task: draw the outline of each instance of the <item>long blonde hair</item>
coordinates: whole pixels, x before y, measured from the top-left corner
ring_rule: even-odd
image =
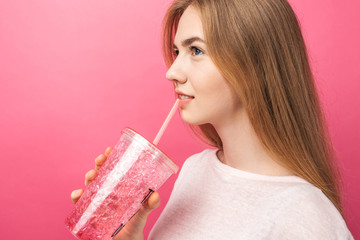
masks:
[[[342,208],[340,198],[340,176],[335,163],[335,156],[321,108],[309,62],[306,48],[296,16],[288,2],[284,0],[177,0],[170,7],[164,19],[164,34],[163,43],[164,57],[168,66],[174,62],[173,43],[179,20],[186,8],[191,5],[198,9],[201,15],[208,52],[214,63],[239,96],[247,112],[252,125],[263,146],[280,161],[279,163],[289,169],[298,176],[318,187],[332,202],[341,214]],[[199,126],[201,131],[210,144],[222,150],[222,141],[213,127],[208,124]]]

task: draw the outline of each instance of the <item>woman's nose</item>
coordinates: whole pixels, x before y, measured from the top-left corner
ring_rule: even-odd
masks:
[[[168,70],[166,74],[166,78],[169,80],[174,82],[174,84],[181,84],[185,83],[187,79],[186,76],[185,72],[182,66],[183,64],[180,63],[179,58],[176,58],[172,65],[171,66]]]

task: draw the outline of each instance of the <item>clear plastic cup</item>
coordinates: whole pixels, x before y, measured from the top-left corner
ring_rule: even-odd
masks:
[[[178,166],[168,157],[150,142],[130,128],[125,128],[122,132],[119,142],[114,147],[103,166],[98,170],[98,175],[89,186],[66,219],[65,223],[68,228],[77,238],[85,240],[101,240],[112,239],[136,213],[146,201],[153,191],[157,191],[159,188],[170,176],[178,171]]]

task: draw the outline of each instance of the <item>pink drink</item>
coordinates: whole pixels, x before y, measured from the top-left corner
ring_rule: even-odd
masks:
[[[157,191],[160,186],[173,174],[177,172],[178,166],[163,153],[151,143],[131,129],[125,127],[119,141],[104,164],[100,169],[96,178],[90,185],[76,204],[72,212],[65,220],[65,224],[74,235],[80,239],[99,240],[112,239],[123,227],[140,208],[153,191]]]

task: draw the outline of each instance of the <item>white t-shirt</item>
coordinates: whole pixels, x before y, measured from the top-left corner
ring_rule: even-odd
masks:
[[[293,176],[269,176],[246,172],[231,167],[220,162],[216,155],[216,150],[208,149],[186,160],[180,172],[169,200],[161,215],[151,231],[148,239],[155,240],[176,240],[209,239],[224,240],[236,239],[247,240],[270,239],[278,240],[283,239],[299,240],[322,239],[330,240],[335,239],[353,239],[341,215],[329,199],[317,188],[301,178]]]

